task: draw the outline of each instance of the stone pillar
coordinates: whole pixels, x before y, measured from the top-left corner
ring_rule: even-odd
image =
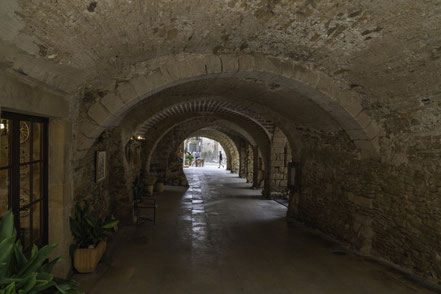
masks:
[[[54,250],[53,257],[60,256],[65,257],[55,266],[54,273],[58,276],[67,277],[70,271],[71,265],[71,260],[69,253],[69,248],[73,241],[70,229],[69,220],[73,204],[73,195],[72,191],[73,183],[72,177],[71,156],[72,152],[71,148],[72,144],[72,126],[70,122],[59,119],[51,119],[49,122],[49,195],[49,243],[58,243],[58,247]]]
[[[246,175],[247,183],[253,183],[254,175],[254,157],[253,146],[249,145],[247,146],[247,150],[246,152],[247,156],[246,158],[247,162]]]
[[[246,160],[246,156],[247,158],[246,151],[246,144],[244,143],[240,145],[239,150],[240,157],[239,160],[239,177],[241,178],[245,178],[246,176],[246,165],[247,167]]]
[[[258,146],[254,146],[253,149],[253,158],[254,156],[253,165],[253,189],[259,189],[259,168],[260,170],[259,163],[259,150]]]
[[[107,170],[109,175],[109,182],[108,186],[111,211],[114,216],[119,219],[122,224],[129,224],[133,223],[134,213],[133,200],[133,184],[135,179],[143,168],[142,159],[145,158],[143,154],[143,143],[137,141],[123,142],[121,138],[121,129],[116,128],[109,139],[108,149],[109,157],[108,155],[109,166]]]
[[[288,165],[291,160],[291,151],[286,137],[280,129],[276,127],[271,144],[271,157],[270,180],[270,190],[271,198],[282,198],[287,197],[289,193],[287,185],[288,183]]]

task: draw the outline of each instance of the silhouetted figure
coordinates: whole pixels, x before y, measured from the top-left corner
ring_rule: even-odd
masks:
[[[218,168],[220,168],[221,167],[223,158],[222,153],[223,152],[219,151],[219,164]]]

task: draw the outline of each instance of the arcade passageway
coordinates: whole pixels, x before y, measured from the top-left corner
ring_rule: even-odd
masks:
[[[73,276],[87,293],[99,294],[136,293],[175,294],[183,293],[200,294],[212,293],[217,294],[289,294],[353,294],[390,293],[411,294],[415,293],[428,294],[433,292],[425,289],[384,267],[352,254],[336,256],[332,251],[341,250],[339,245],[301,226],[287,226],[285,218],[287,208],[273,201],[263,199],[258,190],[249,189],[250,185],[232,173],[212,167],[205,168],[190,168],[185,170],[191,186],[187,189],[168,186],[158,197],[160,208],[156,225],[148,223],[123,228],[111,243],[110,252],[94,274]]]
[[[408,1],[396,0],[253,0],[100,0],[42,1],[0,0],[0,218],[12,210],[15,229],[25,251],[55,243],[59,244],[49,259],[65,256],[54,268],[54,276],[68,278],[80,268],[81,254],[94,256],[84,268],[91,272],[105,250],[107,267],[100,264],[98,273],[78,277],[89,294],[117,292],[145,293],[199,292],[298,293],[408,293],[425,291],[367,259],[383,264],[441,290],[441,0]],[[158,224],[138,224],[139,206],[155,206],[154,197],[158,197]],[[343,256],[332,254],[335,245],[308,231],[314,230],[338,242],[354,254]],[[112,229],[101,227],[99,222],[114,224],[118,219],[121,226],[106,252],[105,239]],[[193,169],[207,163],[218,161],[223,153],[224,169]],[[213,146],[211,152],[204,152],[202,146]],[[79,221],[72,227],[71,217]]]

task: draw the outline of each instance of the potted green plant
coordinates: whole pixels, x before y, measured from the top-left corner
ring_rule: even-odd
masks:
[[[159,178],[156,182],[154,187],[154,191],[159,192],[163,192],[164,190],[164,177],[159,177]]]
[[[70,294],[82,294],[76,288],[78,284],[74,281],[57,278],[51,273],[54,266],[61,258],[61,256],[49,262],[47,260],[57,244],[47,245],[39,249],[34,245],[28,257],[23,253],[23,249],[19,240],[16,240],[16,232],[14,226],[14,219],[12,211],[8,211],[6,215],[0,220],[0,294],[32,293],[53,294],[57,293]]]
[[[146,178],[146,182],[147,192],[149,195],[153,195],[154,187],[155,184],[157,180],[157,177],[152,175],[151,175]]]
[[[190,154],[186,154],[185,157],[185,165],[187,166],[191,166],[192,161],[193,163],[194,156]]]
[[[76,248],[73,254],[74,263],[74,267],[78,272],[83,273],[93,272],[104,253],[107,245],[106,240],[113,230],[119,221],[114,219],[106,220],[92,216],[86,203],[83,208],[79,205],[76,205],[74,217],[70,217],[70,227],[76,242]]]

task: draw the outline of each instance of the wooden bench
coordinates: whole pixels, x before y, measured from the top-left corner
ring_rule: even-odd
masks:
[[[154,224],[156,224],[156,210],[158,206],[157,203],[156,199],[153,197],[146,197],[139,203],[135,203],[135,213],[137,217],[137,223],[139,224],[143,222],[141,221],[153,221]],[[153,218],[147,217],[146,216],[141,214],[140,211],[143,209],[152,209],[153,211]]]

